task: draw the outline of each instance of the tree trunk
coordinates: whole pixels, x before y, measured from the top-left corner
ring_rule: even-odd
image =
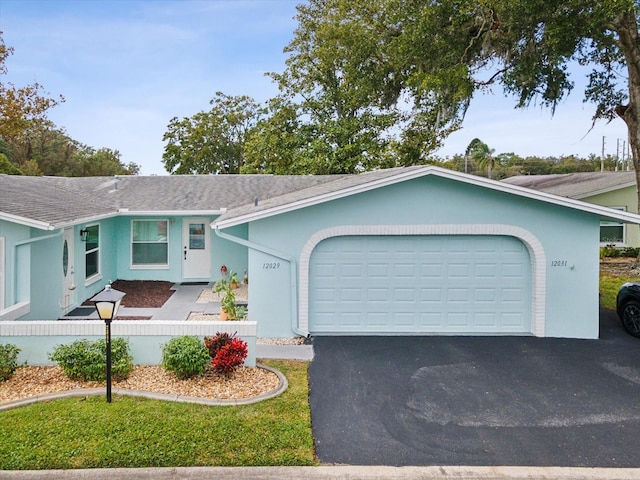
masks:
[[[628,74],[629,102],[626,106],[620,105],[616,107],[616,112],[626,123],[628,130],[628,139],[635,171],[638,206],[640,208],[640,191],[638,187],[640,183],[640,112],[639,108],[640,104],[640,47],[638,33],[638,26],[634,11],[632,10],[620,15],[615,23],[615,28],[619,38],[619,45],[625,57]],[[634,268],[638,268],[640,264],[640,253],[634,263]]]

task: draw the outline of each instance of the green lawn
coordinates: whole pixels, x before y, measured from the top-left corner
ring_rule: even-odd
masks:
[[[307,362],[270,361],[265,363],[281,371],[288,379],[289,389],[277,398],[246,406],[212,407],[116,396],[110,405],[101,397],[76,398],[36,404],[0,413],[0,470],[136,467],[292,465],[315,465],[308,399]]]
[[[602,308],[613,310],[616,308],[616,298],[619,288],[626,282],[640,282],[640,277],[636,276],[617,276],[601,272],[600,275],[600,293],[601,295],[600,300]]]

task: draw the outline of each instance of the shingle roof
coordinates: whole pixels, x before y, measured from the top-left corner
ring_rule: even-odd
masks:
[[[636,214],[621,212],[604,207],[520,186],[488,179],[433,166],[416,166],[382,170],[345,177],[269,199],[256,205],[250,203],[231,209],[214,220],[213,227],[222,229],[276,215],[387,185],[430,175],[462,182],[503,192],[592,213],[604,219],[614,219],[629,223],[640,224],[640,216]]]
[[[607,209],[557,197],[569,188],[579,184],[589,184],[589,192],[606,189],[613,185],[634,184],[633,172],[558,175],[531,177],[512,177],[509,182],[498,182],[430,166],[416,166],[381,170],[353,175],[302,176],[244,175],[142,176],[92,177],[29,177],[0,175],[0,218],[43,229],[53,229],[94,219],[117,215],[122,212],[154,214],[198,212],[204,214],[224,213],[214,221],[219,225],[229,226],[353,194],[394,183],[430,174],[584,210],[605,217],[617,218],[634,223],[640,223],[640,217]],[[572,176],[581,175],[582,182],[571,181]],[[522,186],[540,190],[545,193],[539,193]],[[575,188],[570,196],[579,194]],[[587,175],[594,177],[587,183]]]
[[[32,177],[0,175],[0,218],[7,218],[42,228],[51,229],[89,219],[117,214],[122,210],[133,212],[215,212],[252,202],[256,199],[261,200],[332,181],[344,175],[312,176],[234,175],[155,176],[83,177]]]
[[[131,211],[191,211],[216,210],[232,208],[251,202],[257,197],[259,202],[264,199],[285,194],[293,191],[328,182],[336,178],[336,176],[291,176],[255,175],[196,175],[192,176],[132,176],[120,177],[117,181],[117,189],[111,192],[120,208],[127,208]]]
[[[95,183],[97,179],[73,179],[78,181],[68,181],[68,179],[49,177],[31,177],[0,175],[0,219],[3,215],[15,218],[20,223],[33,224],[39,228],[49,229],[91,218],[112,214],[116,212],[112,205],[99,196],[91,195],[91,185]]]
[[[635,185],[635,172],[625,172],[593,172],[543,175],[531,175],[510,177],[503,180],[503,182],[566,197],[578,199],[616,189]]]

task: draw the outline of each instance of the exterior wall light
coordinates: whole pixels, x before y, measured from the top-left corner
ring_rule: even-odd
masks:
[[[87,241],[88,231],[87,229],[81,229],[79,233],[80,233],[80,238],[82,242],[86,242]]]

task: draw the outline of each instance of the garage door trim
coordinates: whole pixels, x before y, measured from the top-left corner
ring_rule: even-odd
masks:
[[[299,273],[300,296],[299,305],[299,329],[305,332],[309,332],[309,289],[310,261],[312,252],[321,241],[332,237],[349,236],[393,235],[397,236],[408,235],[481,235],[512,236],[522,241],[529,251],[531,262],[532,285],[531,294],[531,334],[543,338],[545,330],[546,259],[542,243],[528,230],[515,226],[496,224],[472,225],[350,225],[338,226],[320,230],[310,237],[301,251]]]

